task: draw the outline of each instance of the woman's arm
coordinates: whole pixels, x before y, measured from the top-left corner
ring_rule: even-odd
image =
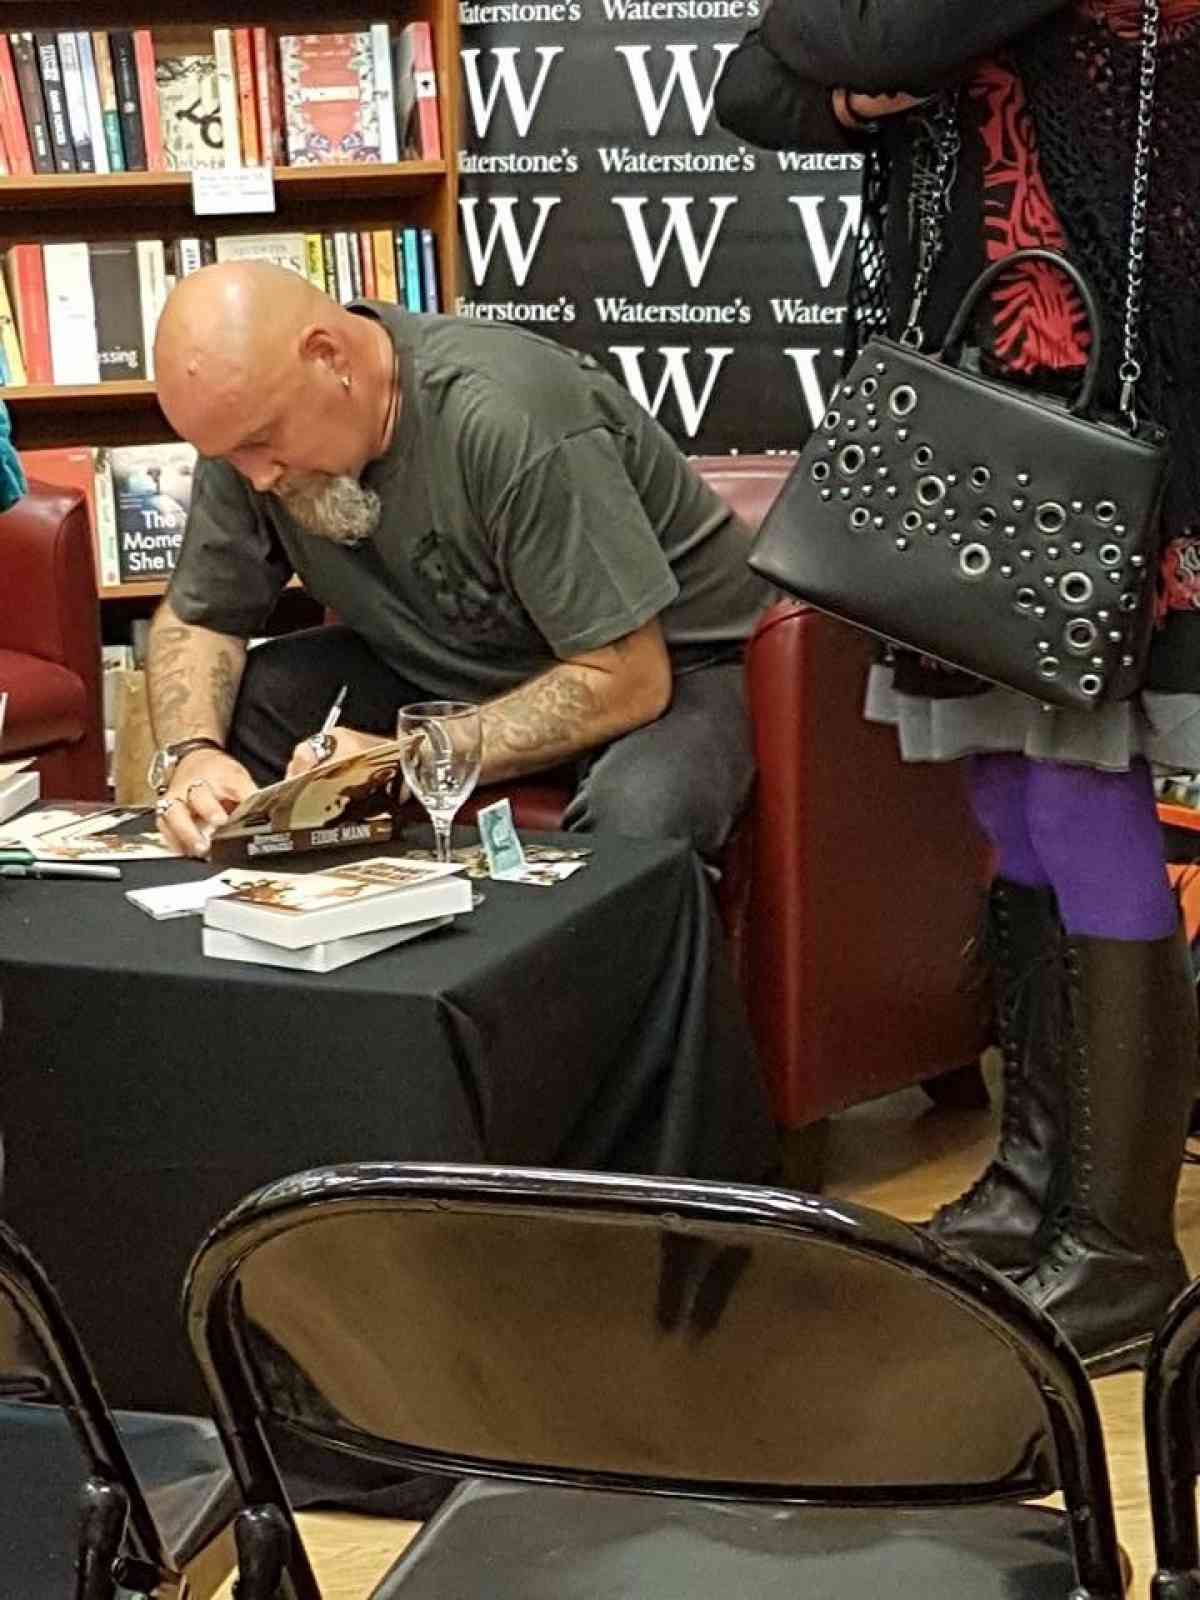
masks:
[[[769,149],[836,151],[855,147],[835,115],[829,89],[799,79],[763,42],[760,29],[749,32],[727,61],[715,93],[715,114],[722,127],[756,146]]]
[[[773,0],[759,29],[764,46],[801,80],[830,89],[840,86],[876,93],[903,91],[919,94],[938,88],[976,58],[987,55],[1065,6],[1068,0],[912,0]]]

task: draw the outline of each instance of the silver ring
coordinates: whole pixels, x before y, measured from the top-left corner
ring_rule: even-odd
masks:
[[[181,802],[181,797],[176,795],[171,797],[158,800],[155,804],[154,809],[156,817],[162,818],[172,806]]]
[[[334,754],[334,741],[332,735],[327,733],[318,733],[307,737],[306,742],[318,762],[322,762]]]
[[[184,795],[185,800],[190,804],[190,795],[193,789],[202,786],[211,788],[210,780],[205,779],[200,780],[194,780],[185,788]]]

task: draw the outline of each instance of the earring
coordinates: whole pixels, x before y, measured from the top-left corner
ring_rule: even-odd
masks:
[[[351,387],[351,381],[349,377],[344,375],[341,379],[342,386],[346,392],[349,392]]]

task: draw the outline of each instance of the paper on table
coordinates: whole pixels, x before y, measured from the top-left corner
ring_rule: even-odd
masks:
[[[202,913],[209,898],[230,893],[242,883],[262,877],[260,873],[237,869],[231,869],[223,873],[202,880],[154,886],[150,888],[126,891],[126,897],[131,903],[157,920],[162,920]]]
[[[89,862],[174,858],[178,854],[166,846],[155,831],[122,836],[112,830],[150,812],[109,807],[57,806],[26,813],[5,823],[0,831],[0,846],[27,849],[42,859]]]

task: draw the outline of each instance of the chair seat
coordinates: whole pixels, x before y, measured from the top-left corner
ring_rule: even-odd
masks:
[[[0,1581],[4,1594],[27,1600],[61,1600],[70,1593],[78,1535],[76,1500],[88,1474],[85,1461],[64,1414],[56,1406],[11,1402],[0,1404],[0,1480],[5,1486],[0,1499]],[[199,1419],[118,1411],[113,1415],[168,1551],[181,1568],[229,1522],[240,1505],[214,1424]]]
[[[793,1508],[724,1504],[475,1481],[458,1490],[380,1583],[373,1600],[658,1600],[730,1600],[730,1596],[752,1596],[757,1600],[845,1600],[849,1596],[887,1595],[892,1600],[1062,1600],[1075,1585],[1066,1520],[1059,1512],[1019,1505],[903,1510]]]
[[[81,738],[84,732],[87,713],[87,699],[82,682],[75,673],[56,663],[17,651],[0,649],[0,691],[9,694],[4,733],[0,748],[4,753],[15,754]]]

